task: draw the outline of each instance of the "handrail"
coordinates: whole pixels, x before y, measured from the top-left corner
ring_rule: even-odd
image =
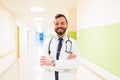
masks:
[[[86,65],[82,63],[81,62],[81,66],[82,66],[87,69],[87,70],[91,72],[95,75],[97,76],[102,80],[106,80],[106,78],[101,75],[96,71]]]
[[[10,54],[16,51],[14,50],[12,50],[8,52],[3,54],[0,54],[0,59],[1,59]]]

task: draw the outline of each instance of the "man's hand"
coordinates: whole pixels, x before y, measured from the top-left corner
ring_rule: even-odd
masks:
[[[68,60],[73,59],[77,58],[76,57],[76,55],[72,53],[70,55],[69,53]]]
[[[41,66],[45,66],[43,65],[49,66],[53,66],[55,64],[52,62],[53,61],[49,59],[44,56],[41,56],[40,63]]]

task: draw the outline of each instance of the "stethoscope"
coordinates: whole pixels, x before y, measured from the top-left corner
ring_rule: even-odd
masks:
[[[66,37],[68,37],[68,41],[67,39],[65,43],[66,46],[65,49],[66,47],[65,52],[69,53],[73,53],[71,52],[72,46],[72,42],[69,38],[69,36]],[[48,51],[49,56],[51,52],[50,47],[52,41],[54,37],[55,36],[53,36],[50,41],[49,43],[48,50]],[[67,49],[68,47],[68,43],[70,45],[69,50]]]

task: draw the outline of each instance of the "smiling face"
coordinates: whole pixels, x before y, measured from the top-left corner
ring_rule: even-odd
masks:
[[[58,36],[63,36],[65,33],[68,27],[68,25],[66,19],[62,16],[63,17],[59,17],[54,20],[54,26],[55,32],[56,32]]]

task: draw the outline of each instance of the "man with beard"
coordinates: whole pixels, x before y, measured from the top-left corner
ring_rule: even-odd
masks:
[[[40,60],[40,64],[43,68],[43,72],[41,73],[43,78],[42,80],[77,80],[76,77],[76,71],[79,65],[80,59],[79,61],[80,56],[79,58],[79,52],[78,50],[76,41],[72,39],[68,36],[67,37],[66,31],[68,28],[68,22],[66,17],[62,14],[58,14],[55,16],[54,25],[54,29],[56,33],[57,34],[53,36],[49,41],[45,42],[43,49],[43,55],[42,55]]]

